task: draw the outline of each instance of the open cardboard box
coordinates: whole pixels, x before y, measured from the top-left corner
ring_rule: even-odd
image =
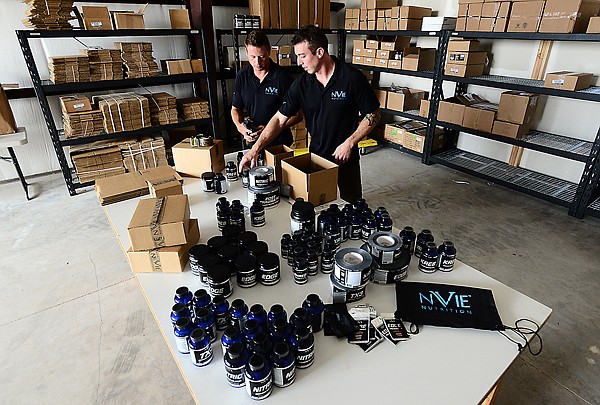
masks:
[[[190,248],[196,245],[200,237],[200,232],[197,219],[190,219],[189,230],[187,236],[187,243],[183,245],[161,248],[156,250],[136,252],[130,247],[127,252],[130,266],[134,273],[141,272],[183,272],[187,263],[189,258],[188,253]]]
[[[294,156],[294,150],[286,145],[276,145],[265,149],[265,155],[266,165],[274,168],[275,172],[275,179],[280,182],[282,181],[282,175],[281,160]]]
[[[282,160],[281,164],[282,170],[282,183],[292,185],[291,196],[293,199],[301,197],[317,206],[337,199],[337,187],[338,165],[312,153],[309,153],[293,157]]]
[[[130,11],[111,11],[113,26],[117,29],[145,29],[144,16],[145,8],[149,5],[147,4],[139,8],[138,12]]]

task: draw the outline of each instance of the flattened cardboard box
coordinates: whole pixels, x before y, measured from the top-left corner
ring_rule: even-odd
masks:
[[[155,199],[153,198],[140,200],[137,205],[132,218],[128,226],[128,231],[133,251],[145,251],[165,247],[183,245],[187,243],[187,236],[189,229],[190,210],[189,205],[188,196],[184,194],[182,195],[176,195]]]
[[[189,18],[188,9],[169,9],[169,13],[170,23],[172,29],[191,29],[191,26]]]
[[[282,181],[282,175],[281,160],[294,156],[294,152],[293,149],[285,145],[277,145],[265,149],[265,155],[266,165],[274,168],[275,172],[275,179],[280,182]]]
[[[143,272],[183,272],[189,259],[188,253],[190,248],[196,245],[200,237],[200,232],[197,219],[190,219],[189,231],[187,235],[187,244],[173,247],[167,247],[149,251],[136,252],[129,248],[127,252],[130,266],[134,273]]]
[[[112,30],[110,15],[107,6],[82,6],[82,10],[85,30]]]
[[[175,169],[184,176],[195,177],[201,178],[202,173],[211,171],[215,173],[222,172],[225,168],[223,145],[222,140],[214,140],[213,146],[205,147],[195,147],[190,145],[189,138],[187,138],[172,147],[172,153],[175,164]]]
[[[428,118],[429,114],[430,106],[430,101],[428,100],[423,99],[422,101],[421,99],[420,110],[419,114],[421,117]]]
[[[578,73],[566,71],[548,73],[545,78],[544,87],[569,91],[576,91],[589,88],[592,84],[593,74],[587,73]]]
[[[91,111],[92,107],[89,98],[83,95],[71,95],[69,96],[64,96],[60,97],[60,102],[63,113],[71,113],[87,111]]]
[[[335,200],[337,196],[338,165],[312,153],[305,154],[285,159],[281,162],[283,183],[288,184],[292,186],[291,196],[293,199],[301,197],[317,206]]]
[[[145,180],[139,172],[131,172],[119,175],[98,179],[96,180],[95,185],[96,193],[102,206],[140,196],[147,195],[149,191]]]

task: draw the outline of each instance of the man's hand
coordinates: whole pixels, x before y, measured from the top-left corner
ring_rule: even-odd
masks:
[[[332,156],[333,156],[337,164],[342,164],[346,163],[349,159],[351,155],[352,149],[352,147],[348,141],[345,141],[336,148]]]
[[[252,133],[248,133],[247,130],[244,134],[244,138],[248,143],[252,143],[255,142],[263,131],[265,127],[264,125],[259,125],[261,126],[258,126],[256,131]]]
[[[253,149],[251,149],[243,156],[238,169],[240,172],[245,168],[243,167],[252,168],[256,165],[256,163],[258,155]]]

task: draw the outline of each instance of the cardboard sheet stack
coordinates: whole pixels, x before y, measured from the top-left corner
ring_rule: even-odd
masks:
[[[71,30],[72,26],[68,23],[71,18],[71,11],[74,1],[72,0],[21,0],[28,5],[26,12],[26,17],[22,22],[27,28],[40,29]]]
[[[93,136],[101,134],[104,130],[102,114],[99,110],[90,110],[90,111],[67,113],[63,113],[63,123],[65,136],[67,139]]]
[[[126,78],[136,78],[153,76],[157,74],[158,70],[158,65],[152,55],[152,43],[148,42],[115,42],[115,47],[121,51],[121,57],[125,65]]]
[[[120,144],[120,148],[124,167],[129,172],[148,169],[168,165],[165,148],[164,141],[162,138],[145,138],[140,141],[124,142]]]
[[[208,101],[198,97],[196,98],[177,99],[177,104],[178,108],[181,113],[182,117],[186,122],[188,120],[210,118],[209,110]]]
[[[68,56],[50,57],[49,64],[50,78],[53,83],[90,82],[90,71],[89,60],[87,56],[79,55]]]
[[[161,92],[144,95],[149,101],[149,106],[151,118],[151,123],[153,126],[158,125],[163,125],[176,123],[178,122],[176,97],[164,92]]]
[[[107,95],[93,96],[93,102],[98,105],[103,117],[105,131],[108,133],[137,130],[151,125],[149,105],[147,98],[134,93],[117,93]]]
[[[121,57],[121,51],[117,49],[83,49],[79,52],[88,57],[89,63],[90,81],[113,80],[118,80],[123,79],[123,63]]]
[[[97,179],[125,173],[125,169],[123,163],[119,146],[108,146],[90,150],[86,148],[79,149],[71,147],[71,157],[78,177],[81,183],[92,181]]]

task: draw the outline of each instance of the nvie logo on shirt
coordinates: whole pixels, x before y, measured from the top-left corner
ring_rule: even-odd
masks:
[[[266,87],[265,90],[265,94],[268,95],[278,95],[278,88],[274,87]]]
[[[345,91],[332,91],[331,94],[331,99],[335,101],[342,100],[346,100],[347,96]]]

